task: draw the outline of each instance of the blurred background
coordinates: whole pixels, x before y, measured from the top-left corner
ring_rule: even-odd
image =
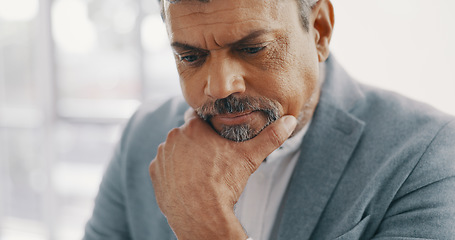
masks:
[[[180,94],[177,75],[156,0],[0,0],[0,240],[65,240],[82,239],[85,222],[90,216],[100,180],[125,123],[138,106],[145,101],[157,105],[171,96]],[[333,0],[336,14],[336,25],[332,43],[332,53],[357,80],[396,91],[415,99],[426,102],[450,114],[455,114],[455,15],[451,13],[455,7],[455,2],[448,0],[367,0]]]

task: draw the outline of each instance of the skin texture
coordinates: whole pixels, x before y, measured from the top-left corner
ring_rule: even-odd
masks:
[[[164,1],[165,22],[174,51],[184,97],[192,109],[186,114],[186,124],[170,131],[165,142],[159,146],[157,155],[150,165],[150,173],[158,204],[179,239],[246,239],[247,235],[234,215],[233,208],[240,196],[250,176],[267,156],[284,142],[293,132],[297,132],[310,120],[319,99],[320,89],[318,63],[325,61],[329,53],[329,44],[333,26],[333,9],[329,0],[321,0],[313,8],[310,18],[310,28],[307,32],[299,21],[297,3],[292,0],[229,0],[214,0],[208,3],[196,1],[183,1],[173,4]],[[229,96],[240,98],[266,98],[276,103],[281,118],[264,128],[267,124],[267,117],[259,111],[235,113],[227,113],[216,115],[207,122],[200,118],[193,109],[198,110],[204,105]],[[225,139],[218,134],[223,126],[247,124],[259,134],[250,140],[239,143]]]

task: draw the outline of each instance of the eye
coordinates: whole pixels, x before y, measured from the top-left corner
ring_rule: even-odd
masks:
[[[194,62],[198,60],[199,60],[200,56],[198,55],[189,55],[185,56],[180,56],[180,60],[183,61],[190,63]]]
[[[265,48],[265,46],[262,46],[258,47],[251,47],[241,48],[240,50],[245,53],[248,54],[255,54],[259,52]]]
[[[207,54],[203,52],[197,52],[191,51],[193,52],[189,52],[183,53],[178,55],[180,62],[189,66],[198,66],[204,63],[206,58]]]

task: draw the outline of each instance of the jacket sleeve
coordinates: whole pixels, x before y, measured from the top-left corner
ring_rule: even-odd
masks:
[[[427,148],[420,160],[397,193],[377,231],[374,239],[453,239],[455,235],[455,120],[444,126],[438,133]]]
[[[123,158],[123,149],[126,136],[127,137],[129,128],[133,121],[131,119],[123,134],[122,139],[116,149],[113,158],[107,168],[100,185],[98,194],[95,200],[95,205],[91,219],[86,224],[84,240],[121,240],[126,240],[131,239],[128,224],[125,197],[125,184],[124,180],[125,170]]]

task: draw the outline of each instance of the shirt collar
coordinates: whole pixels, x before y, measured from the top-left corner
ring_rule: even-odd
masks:
[[[292,137],[288,139],[278,148],[273,152],[270,155],[267,159],[267,162],[274,162],[277,158],[271,155],[289,156],[294,154],[299,150],[304,136],[308,130],[311,120],[298,132]]]

